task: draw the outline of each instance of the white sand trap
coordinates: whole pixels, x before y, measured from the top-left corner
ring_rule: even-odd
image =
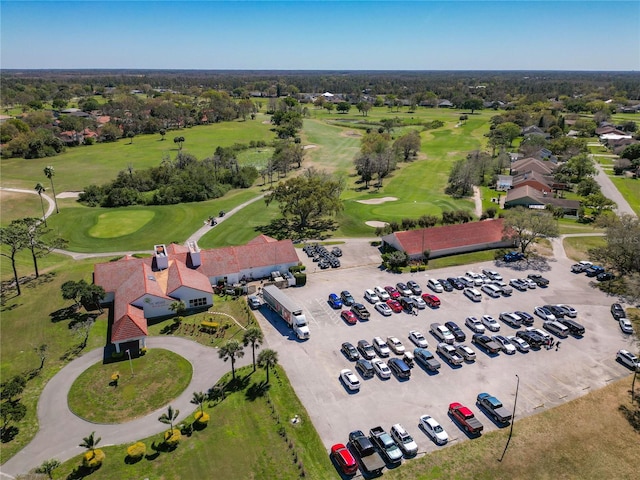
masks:
[[[384,227],[388,225],[388,223],[380,221],[368,221],[364,223],[367,224],[365,225],[375,228],[380,228]]]
[[[381,204],[390,201],[395,201],[399,199],[395,197],[381,197],[383,198],[379,198],[364,200],[358,200],[359,203],[366,204],[374,204],[372,205]]]
[[[78,198],[81,192],[76,192],[66,191],[68,192],[63,192],[57,195],[57,198]]]
[[[307,150],[305,149],[310,149],[317,148],[317,145],[311,144],[307,145],[306,144],[303,148],[303,149]]]

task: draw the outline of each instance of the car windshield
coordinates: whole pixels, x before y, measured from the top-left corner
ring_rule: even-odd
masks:
[[[439,433],[443,431],[443,428],[439,425],[437,425],[433,428],[434,432]]]

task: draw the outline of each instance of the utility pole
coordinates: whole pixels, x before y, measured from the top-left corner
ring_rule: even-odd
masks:
[[[514,401],[514,405],[512,415],[510,430],[507,442],[501,457],[497,460],[500,462],[502,461],[505,455],[511,439],[512,438],[513,428],[515,420],[515,413],[519,387],[519,376],[516,374],[517,381],[516,390]]]

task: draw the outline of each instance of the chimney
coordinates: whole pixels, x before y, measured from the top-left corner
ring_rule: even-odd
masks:
[[[199,267],[201,264],[201,259],[200,250],[198,246],[196,241],[188,241],[189,256],[193,267]]]
[[[156,261],[156,266],[159,270],[163,270],[168,268],[168,256],[165,244],[159,245],[154,245],[154,254]]]

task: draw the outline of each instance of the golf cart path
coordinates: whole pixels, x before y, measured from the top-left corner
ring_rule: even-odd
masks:
[[[46,200],[48,204],[48,208],[45,214],[45,218],[49,217],[55,210],[55,203],[53,199],[48,195],[42,192],[42,198]],[[33,190],[13,188],[0,187],[0,190],[4,191],[30,194],[39,195],[37,191]]]
[[[89,367],[103,360],[103,347],[93,350],[69,363],[47,382],[38,402],[37,412],[39,425],[38,432],[31,442],[0,467],[0,478],[13,478],[20,474],[25,474],[45,461],[54,458],[63,462],[85,451],[79,445],[83,438],[95,431],[95,436],[101,438],[100,447],[131,443],[160,433],[168,429],[166,425],[159,422],[158,418],[166,411],[167,405],[140,418],[121,424],[98,424],[83,420],[70,411],[67,401],[67,395],[76,378]],[[191,363],[193,370],[191,382],[180,396],[170,402],[171,406],[181,412],[174,424],[179,424],[198,407],[191,402],[194,392],[207,392],[226,373],[230,370],[230,365],[219,358],[218,349],[205,346],[187,339],[176,337],[148,337],[146,341],[148,348],[159,348],[169,350],[185,358]],[[251,355],[236,360],[236,368],[251,364]],[[114,364],[114,370],[128,371],[129,366],[126,359],[118,364]]]

